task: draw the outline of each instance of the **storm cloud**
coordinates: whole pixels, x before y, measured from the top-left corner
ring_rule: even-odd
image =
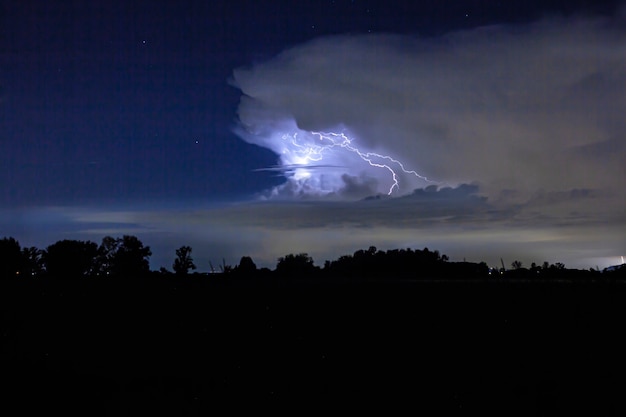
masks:
[[[326,131],[346,126],[365,150],[390,155],[439,184],[456,185],[469,182],[480,184],[482,192],[492,198],[502,198],[504,190],[514,190],[517,197],[525,199],[541,190],[547,192],[577,189],[600,189],[613,194],[617,203],[624,202],[626,138],[626,32],[623,19],[592,18],[550,18],[526,25],[485,27],[428,38],[393,35],[349,35],[320,38],[285,51],[271,60],[235,70],[232,83],[244,93],[238,110],[241,138],[281,153],[275,135],[291,123],[303,131]],[[360,189],[355,179],[367,184],[366,173],[352,173],[348,189]],[[401,183],[400,195],[429,184]]]
[[[424,243],[456,256],[460,254],[497,264],[500,257],[517,257],[525,262],[551,257],[581,267],[605,264],[625,247],[626,167],[626,22],[623,15],[611,18],[555,17],[525,24],[482,27],[431,37],[376,34],[323,37],[288,49],[272,59],[234,70],[232,83],[242,91],[237,132],[243,140],[273,150],[285,165],[283,136],[323,131],[349,132],[356,146],[367,152],[389,155],[430,180],[400,174],[392,198],[384,195],[390,182],[387,173],[341,161],[346,171],[328,170],[327,176],[335,175],[339,185],[325,202],[306,199],[308,177],[298,181],[293,165],[284,185],[271,189],[270,197],[289,197],[292,201],[273,201],[230,208],[217,216],[221,224],[234,224],[268,233],[267,250],[279,251],[302,249],[321,256],[373,244],[383,247],[419,247]],[[314,169],[313,176],[320,179],[323,169]]]

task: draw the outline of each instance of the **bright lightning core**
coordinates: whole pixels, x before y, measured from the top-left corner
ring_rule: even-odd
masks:
[[[416,188],[432,184],[426,177],[411,169],[393,155],[367,150],[358,140],[343,129],[338,132],[329,132],[307,131],[292,126],[288,131],[274,132],[263,140],[264,144],[279,155],[280,165],[266,170],[279,171],[287,178],[287,182],[275,188],[271,194],[276,197],[293,195],[315,197],[343,197],[360,198],[380,194],[390,195],[407,193]]]

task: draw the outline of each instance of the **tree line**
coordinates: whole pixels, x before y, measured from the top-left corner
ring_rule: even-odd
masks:
[[[17,240],[11,237],[0,239],[0,275],[5,276],[49,276],[63,278],[74,278],[104,276],[140,276],[149,273],[149,259],[152,254],[150,247],[145,245],[135,236],[124,235],[122,238],[104,237],[100,245],[92,241],[70,240],[62,240],[50,245],[44,250],[34,247],[26,247],[22,248]]]
[[[358,250],[350,255],[344,255],[333,261],[326,261],[322,267],[316,266],[312,257],[306,253],[290,254],[278,258],[275,269],[258,268],[250,256],[243,256],[235,267],[223,262],[218,272],[223,276],[244,277],[272,276],[322,280],[326,278],[351,280],[422,279],[439,279],[537,278],[541,279],[556,278],[597,278],[601,276],[626,277],[626,265],[601,271],[592,269],[587,270],[567,269],[563,263],[550,264],[544,261],[540,266],[534,263],[526,269],[520,261],[513,261],[510,269],[500,268],[489,268],[485,262],[451,262],[447,255],[425,248],[421,250],[408,249],[379,250],[371,245],[367,250]],[[156,271],[150,271],[149,260],[152,253],[150,247],[143,244],[136,236],[125,235],[117,238],[105,236],[99,245],[91,241],[73,240],[60,240],[44,249],[33,247],[21,247],[18,241],[11,237],[0,238],[0,277],[49,277],[65,279],[76,279],[94,277],[143,277],[151,275],[170,276],[187,276],[196,269],[191,246],[182,246],[176,249],[171,271],[163,267]]]

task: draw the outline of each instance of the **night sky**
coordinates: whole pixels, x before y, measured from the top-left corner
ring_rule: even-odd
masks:
[[[223,260],[235,265],[243,254],[252,257],[259,266],[274,267],[278,256],[307,251],[318,264],[364,247],[438,249],[452,260],[485,261],[496,267],[501,262],[563,262],[567,267],[600,268],[619,263],[626,250],[626,5],[616,1],[348,1],[4,1],[0,7],[0,236],[13,236],[24,246],[45,247],[61,238],[99,241],[106,235],[134,234],[152,248],[151,269],[171,268],[176,248],[190,244],[200,272]]]

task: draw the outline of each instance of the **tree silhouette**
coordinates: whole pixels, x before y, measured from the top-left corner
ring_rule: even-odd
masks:
[[[276,272],[281,275],[305,275],[310,274],[316,270],[313,259],[306,253],[300,253],[296,255],[291,254],[278,258],[278,262],[276,268]]]
[[[97,264],[98,268],[98,274],[102,275],[123,276],[140,276],[149,272],[149,258],[152,253],[149,246],[144,246],[142,242],[135,236],[124,235],[122,238],[113,238],[109,236],[104,237],[98,251],[98,260]]]
[[[0,277],[14,277],[19,274],[23,266],[23,261],[19,242],[11,237],[5,237],[0,240]]]
[[[189,246],[183,246],[176,250],[176,258],[173,265],[174,272],[178,275],[187,275],[190,269],[195,271],[196,267],[191,256],[192,248]]]
[[[112,274],[118,276],[128,276],[135,277],[143,275],[149,272],[149,258],[152,253],[149,246],[144,247],[143,243],[135,236],[124,235],[121,239],[118,239],[118,246],[113,257]]]
[[[97,264],[98,247],[96,243],[90,241],[68,240],[62,240],[48,246],[43,256],[43,260],[48,274],[57,278],[76,279],[94,274]]]
[[[365,250],[357,250],[351,255],[344,255],[333,261],[325,261],[323,270],[315,266],[312,258],[307,253],[291,254],[278,258],[275,271],[265,268],[259,270],[250,256],[242,256],[239,263],[234,269],[223,260],[220,268],[223,273],[242,276],[276,276],[330,278],[341,280],[380,280],[391,278],[395,280],[453,278],[483,279],[492,274],[486,263],[450,262],[448,257],[436,250],[395,249],[384,251],[372,246]],[[105,235],[100,246],[90,241],[68,240],[59,241],[42,250],[35,247],[21,248],[19,242],[11,237],[0,238],[0,277],[10,277],[23,276],[27,277],[48,275],[61,278],[79,278],[87,276],[141,276],[149,274],[150,247],[146,246],[135,236],[124,235],[121,239]],[[571,279],[584,279],[597,277],[601,271],[592,269],[583,271],[566,268],[563,263],[550,264],[546,261],[540,266],[533,261],[529,269],[523,267],[521,261],[515,259],[510,270],[501,272],[498,276],[516,279],[533,276],[538,279],[566,278]],[[184,275],[196,269],[190,246],[181,246],[176,252],[173,268],[177,275]],[[161,268],[160,275],[171,274],[165,268]],[[613,267],[602,272],[607,273],[615,271]],[[626,268],[621,268],[621,277]]]

